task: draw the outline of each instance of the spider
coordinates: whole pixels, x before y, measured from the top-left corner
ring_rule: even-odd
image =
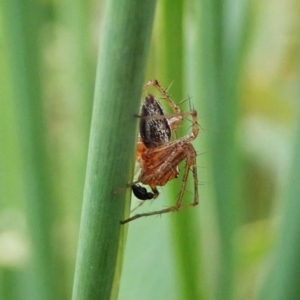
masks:
[[[178,177],[179,172],[178,167],[179,163],[185,160],[185,165],[182,183],[179,195],[177,201],[173,206],[160,210],[147,213],[143,213],[137,214],[125,220],[121,221],[121,225],[141,217],[154,215],[177,211],[184,208],[195,206],[199,203],[196,161],[197,154],[191,143],[197,136],[199,131],[197,120],[197,113],[194,109],[188,112],[182,113],[179,108],[160,85],[157,80],[151,80],[145,85],[145,89],[151,86],[156,87],[163,97],[174,113],[171,115],[165,115],[162,108],[157,100],[150,94],[147,95],[141,107],[140,124],[140,134],[138,138],[136,158],[141,170],[136,183],[132,184],[132,191],[138,199],[145,200],[155,199],[160,195],[156,186],[163,186],[171,180]],[[188,176],[190,170],[192,171],[194,182],[194,198],[193,202],[187,205],[182,206],[182,200],[185,189]],[[179,124],[185,116],[192,116],[192,132],[181,138],[176,139],[176,130]],[[150,187],[153,193],[149,193],[147,189],[137,184],[139,182]],[[175,139],[171,142],[171,134],[173,130]]]

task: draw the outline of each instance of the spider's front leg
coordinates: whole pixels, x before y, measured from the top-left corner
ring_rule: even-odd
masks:
[[[189,143],[188,143],[183,146],[186,156],[186,163],[180,191],[177,202],[174,206],[172,211],[181,209],[182,208],[186,208],[191,206],[195,206],[199,203],[198,184],[197,168],[196,164],[196,160],[197,154],[193,146]],[[186,188],[187,180],[189,172],[190,171],[192,171],[193,176],[194,188],[194,199],[192,203],[186,206],[182,206],[182,201],[184,192]]]
[[[153,80],[149,80],[147,84],[144,86],[144,90],[151,86],[155,87],[163,96],[163,97],[167,102],[169,106],[170,106],[172,110],[175,114],[179,114],[181,112],[180,109],[174,102],[167,93],[166,90],[161,87],[159,83],[156,79],[151,79]]]
[[[166,90],[162,88],[158,81],[155,79],[153,79],[148,81],[148,83],[144,86],[144,90],[145,90],[151,86],[155,87],[162,95],[164,100],[166,100],[167,103],[173,112],[175,114],[172,116],[167,118],[169,125],[174,133],[176,139],[176,132],[178,125],[182,122],[183,118],[180,108],[174,102],[168,94]]]

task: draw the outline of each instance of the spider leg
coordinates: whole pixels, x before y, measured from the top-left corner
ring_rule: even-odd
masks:
[[[174,143],[180,144],[178,143],[188,143],[192,141],[197,137],[199,132],[199,128],[197,118],[197,112],[194,110],[191,110],[191,111],[177,114],[183,117],[182,118],[186,116],[191,116],[192,118],[192,132],[191,132],[185,136],[182,137],[172,142],[161,146],[156,149],[153,149],[153,151],[160,151],[164,148],[168,148],[173,146],[171,145]]]
[[[114,196],[115,195],[119,195],[118,194],[127,190],[127,189],[132,187],[132,186],[137,184],[138,183],[140,182],[138,181],[133,181],[135,182],[128,183],[124,185],[124,186],[113,191]]]
[[[168,118],[168,122],[171,128],[176,140],[176,131],[179,123],[182,122],[183,118],[180,113],[181,113],[179,106],[177,106],[168,94],[166,90],[162,88],[158,81],[155,79],[151,79],[153,80],[149,80],[147,84],[144,86],[144,90],[151,86],[155,87],[162,95],[164,99],[165,99],[175,115],[170,118]]]
[[[186,151],[187,155],[186,159],[186,163],[180,191],[176,204],[170,208],[174,208],[174,210],[178,210],[181,208],[192,206],[196,206],[199,202],[198,187],[198,179],[197,175],[196,158],[197,154],[194,148],[191,144],[187,144],[186,147]],[[192,169],[193,176],[194,182],[194,199],[192,203],[190,205],[182,207],[182,201],[184,192],[186,188],[187,180],[190,169],[191,167]]]
[[[181,112],[180,109],[173,101],[164,89],[160,86],[159,82],[155,79],[151,79],[153,80],[149,80],[147,84],[144,86],[144,90],[151,86],[155,87],[163,96],[163,97],[167,102],[173,111],[175,113],[179,113]]]
[[[129,212],[132,213],[140,207],[146,202],[144,201],[142,201]]]
[[[151,188],[153,192],[153,199],[156,199],[159,195],[159,193],[155,185],[150,185]]]

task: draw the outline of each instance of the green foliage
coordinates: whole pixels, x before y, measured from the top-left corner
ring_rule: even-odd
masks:
[[[153,29],[155,1],[125,1],[109,0],[103,2],[71,1],[42,2],[38,1],[3,0],[0,7],[0,299],[10,300],[37,299],[70,299],[73,291],[73,299],[294,299],[299,295],[299,273],[296,267],[299,263],[299,142],[299,50],[293,36],[299,16],[296,9],[291,12],[291,1],[273,2],[196,0],[180,1],[163,0],[157,2]],[[199,206],[171,214],[139,219],[121,227],[119,221],[129,214],[130,190],[125,186],[133,177],[137,118],[143,82],[155,77],[177,103],[189,99],[180,105],[183,112],[193,107],[198,111],[200,134],[193,144],[199,154],[197,158],[200,199]],[[175,202],[181,185],[181,177],[159,189],[159,198],[140,207],[139,211],[153,211]],[[193,185],[190,177],[183,203],[193,200]],[[189,121],[185,119],[177,134],[182,137],[191,130]],[[138,203],[133,198],[133,207]]]

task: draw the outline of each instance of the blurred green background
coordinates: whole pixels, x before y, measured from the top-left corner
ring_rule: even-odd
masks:
[[[145,83],[150,78],[157,78],[163,87],[171,86],[168,92],[177,103],[189,98],[192,106],[198,111],[200,134],[193,144],[199,154],[197,158],[200,200],[199,206],[177,213],[140,219],[130,223],[118,299],[299,299],[300,289],[300,210],[299,193],[300,165],[297,153],[300,149],[299,110],[299,29],[300,5],[295,1],[220,1],[198,0],[179,1],[163,0],[158,1]],[[88,141],[96,67],[96,59],[101,31],[103,5],[102,1],[41,1],[3,0],[0,6],[0,248],[0,299],[70,299],[71,295],[86,164]],[[145,203],[139,211],[150,211],[162,208],[175,202],[181,183],[179,178],[160,189],[160,197],[152,203]],[[180,130],[180,136],[190,132],[190,122],[186,121]],[[184,202],[192,201],[193,190],[191,185],[187,190]],[[188,110],[190,105],[188,101],[181,105],[183,111]],[[133,200],[133,207],[139,202]]]

